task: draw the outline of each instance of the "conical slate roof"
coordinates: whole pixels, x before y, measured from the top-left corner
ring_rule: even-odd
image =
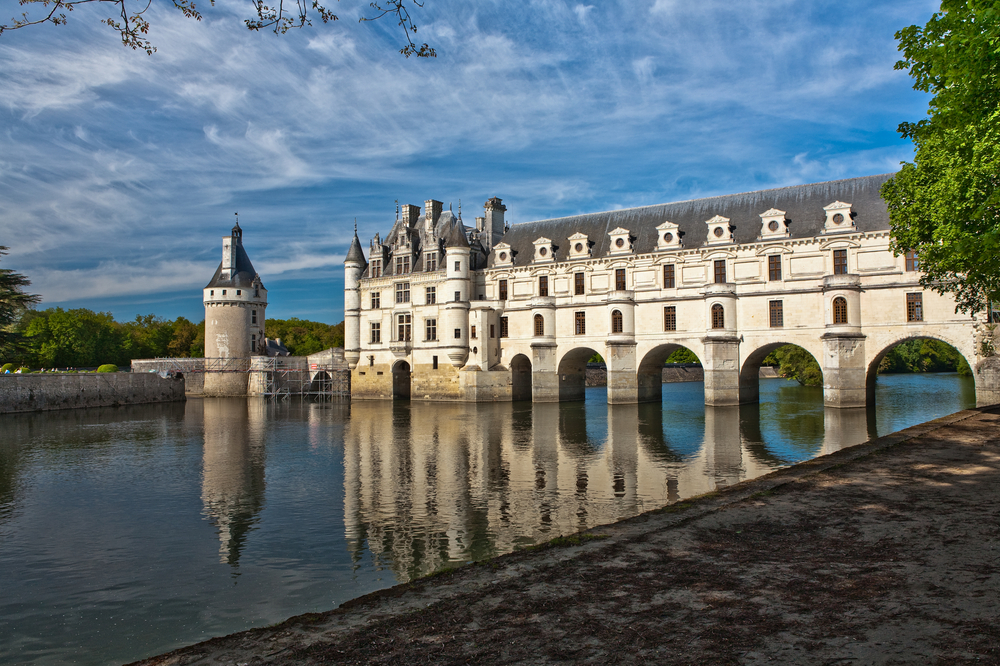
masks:
[[[345,258],[345,262],[355,262],[360,263],[362,267],[367,266],[367,262],[363,252],[359,238],[356,230],[350,247]]]
[[[250,260],[241,243],[237,242],[235,249],[235,269],[227,280],[221,279],[222,271],[222,260],[215,272],[213,277],[205,288],[212,288],[220,287],[249,288],[253,287],[254,279],[258,277],[256,272]]]
[[[444,236],[445,243],[445,247],[468,248],[470,247],[464,226],[456,217],[446,236]]]

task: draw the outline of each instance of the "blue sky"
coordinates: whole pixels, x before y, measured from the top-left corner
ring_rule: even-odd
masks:
[[[558,0],[430,0],[414,12],[419,38],[437,48],[438,59],[405,59],[397,53],[403,39],[391,22],[357,24],[368,2],[331,2],[342,20],[280,35],[248,32],[241,23],[253,10],[248,0],[218,0],[197,23],[159,0],[148,11],[155,55],[125,49],[101,19],[111,14],[109,7],[81,5],[66,26],[37,26],[0,35],[0,244],[11,247],[1,266],[28,274],[46,306],[87,307],[127,319],[145,313],[202,320],[201,292],[221,258],[221,240],[239,211],[246,249],[269,291],[268,317],[299,317],[335,323],[343,319],[342,263],[356,218],[362,240],[389,231],[397,200],[418,205],[431,198],[451,203],[471,222],[489,196],[502,197],[514,222],[894,171],[913,151],[895,132],[898,122],[923,118],[928,98],[912,90],[906,72],[894,71],[896,29],[926,22],[938,4],[926,1],[642,0],[581,3]],[[8,16],[23,11],[14,0],[0,0]]]

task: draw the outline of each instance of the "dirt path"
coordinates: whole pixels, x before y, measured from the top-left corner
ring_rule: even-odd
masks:
[[[517,553],[369,595],[330,612],[296,617],[278,626],[219,638],[139,663],[146,664],[536,664],[559,663],[604,664],[915,664],[1000,663],[1000,408],[963,412],[703,497],[589,532],[600,537]]]

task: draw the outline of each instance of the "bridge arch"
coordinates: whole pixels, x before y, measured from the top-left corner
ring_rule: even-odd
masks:
[[[532,389],[531,376],[532,368],[530,358],[521,352],[512,358],[510,363],[511,379],[511,398],[513,402],[524,401],[530,401],[532,398]]]
[[[686,349],[696,356],[702,362],[701,356],[692,348],[678,342],[670,342],[654,346],[643,354],[637,368],[638,403],[660,402],[662,398],[663,368],[665,361],[675,352],[680,349]]]
[[[876,389],[879,366],[889,352],[900,344],[914,340],[933,340],[947,344],[955,349],[962,357],[973,371],[972,375],[977,393],[981,390],[980,378],[975,371],[975,357],[969,354],[970,349],[964,349],[961,343],[947,335],[943,335],[938,332],[931,334],[922,332],[910,334],[903,333],[889,339],[891,341],[880,340],[878,345],[879,351],[873,355],[867,365],[865,386],[866,390],[866,407],[871,408],[876,405]]]
[[[600,352],[591,347],[574,347],[563,352],[557,364],[558,390],[559,402],[585,400],[586,378],[586,367],[589,359]],[[600,354],[606,359],[606,355]]]
[[[812,356],[819,366],[822,373],[822,350],[818,343],[814,348],[808,341],[801,340],[796,342],[786,341],[768,342],[758,347],[744,356],[739,375],[739,400],[741,404],[755,403],[759,401],[759,374],[762,363],[773,351],[786,345],[792,345],[800,348]]]

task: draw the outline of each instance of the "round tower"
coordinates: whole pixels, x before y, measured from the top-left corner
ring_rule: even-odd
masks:
[[[267,292],[244,250],[242,242],[242,230],[237,222],[229,236],[223,237],[223,256],[213,278],[203,291],[203,300],[205,308],[205,372],[204,393],[209,396],[245,396],[247,392],[250,356],[265,354],[265,312],[267,304]]]
[[[355,369],[360,358],[360,348],[361,344],[360,329],[361,300],[360,293],[360,279],[367,265],[357,233],[356,225],[355,231],[351,246],[345,258],[345,290],[344,294],[345,320],[345,359],[348,363],[351,370]]]
[[[445,284],[444,329],[441,336],[442,346],[454,367],[463,367],[468,359],[469,350],[470,268],[470,248],[463,224],[457,220],[445,240],[446,263],[445,268]]]

